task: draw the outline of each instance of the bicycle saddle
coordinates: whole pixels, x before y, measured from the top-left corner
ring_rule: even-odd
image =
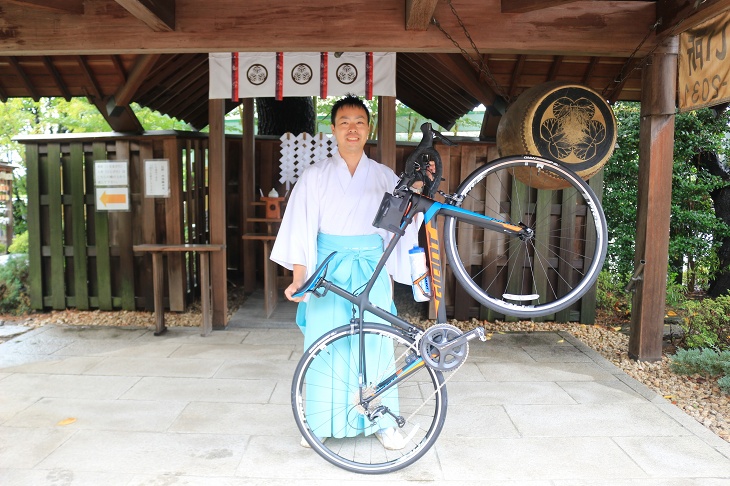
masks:
[[[331,252],[317,268],[315,271],[296,292],[291,295],[294,297],[300,297],[304,295],[308,292],[312,292],[319,296],[315,291],[326,275],[327,264],[333,259],[337,252]]]

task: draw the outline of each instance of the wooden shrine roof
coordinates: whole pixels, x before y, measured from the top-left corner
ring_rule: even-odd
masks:
[[[86,96],[97,106],[115,131],[136,131],[140,127],[128,106],[132,101],[182,120],[199,129],[208,124],[208,52],[243,51],[397,51],[396,97],[422,115],[448,127],[471,108],[484,103],[495,115],[528,88],[549,80],[563,80],[588,85],[609,100],[640,100],[642,59],[668,37],[730,8],[730,0],[707,0],[698,3],[679,0],[648,1],[504,0],[346,0],[334,6],[329,0],[290,0],[286,2],[221,0],[6,0],[0,8],[0,101],[11,97]]]

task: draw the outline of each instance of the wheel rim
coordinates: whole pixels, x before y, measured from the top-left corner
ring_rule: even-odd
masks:
[[[329,360],[336,355],[338,360],[342,358],[342,350],[337,348],[346,340],[358,340],[357,334],[351,337],[351,327],[346,325],[312,346],[315,352],[306,352],[296,370],[292,390],[292,400],[295,418],[302,434],[307,437],[314,450],[324,458],[339,467],[362,473],[385,473],[406,467],[426,453],[438,436],[444,421],[446,409],[446,390],[437,386],[443,382],[441,374],[425,367],[414,374],[414,378],[399,384],[397,388],[397,405],[385,398],[373,406],[383,405],[390,408],[398,407],[397,414],[406,420],[404,427],[398,429],[403,436],[414,435],[403,450],[396,451],[386,451],[372,432],[383,424],[391,425],[395,422],[387,414],[373,426],[364,418],[355,401],[315,412],[330,413],[333,423],[322,426],[322,421],[313,415],[317,406],[307,401],[307,394],[312,392],[311,382],[317,382],[318,378],[311,378],[313,373],[321,373],[323,369],[317,369],[317,362],[320,358]],[[385,366],[378,365],[379,371],[378,376],[368,376],[368,382],[380,381],[393,370],[403,368],[407,357],[414,354],[411,342],[387,326],[370,324],[366,330],[366,349],[371,350],[377,340],[394,342],[396,361]],[[348,395],[357,396],[357,387],[348,383],[341,368],[331,375],[336,377],[331,389],[348,390]],[[321,441],[316,435],[328,427],[334,437]],[[373,370],[372,365],[368,365],[369,372]]]
[[[457,190],[462,207],[513,224],[526,226],[534,234],[522,239],[475,227],[450,217],[445,220],[446,249],[454,273],[467,292],[482,304],[507,316],[524,317],[547,316],[568,308],[590,289],[602,266],[606,250],[606,231],[605,218],[594,193],[580,178],[557,163],[537,158],[508,157],[476,170]],[[539,166],[540,174],[529,172],[530,176],[547,176],[563,179],[570,188],[554,191],[535,189],[523,175],[521,180],[515,176],[515,170],[526,167],[532,170]],[[475,245],[480,254],[475,258]]]

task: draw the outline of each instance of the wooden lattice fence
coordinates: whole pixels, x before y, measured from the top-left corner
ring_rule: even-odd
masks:
[[[205,134],[166,132],[139,136],[102,135],[27,137],[19,139],[26,147],[26,163],[28,170],[28,214],[31,296],[33,309],[153,309],[151,255],[133,254],[132,245],[147,243],[208,243],[207,162],[207,139]],[[283,195],[286,191],[278,168],[281,146],[279,138],[256,137],[254,181],[242,180],[241,139],[236,137],[226,137],[226,170],[227,252],[229,281],[240,281],[248,274],[263,282],[260,253],[247,258],[241,236],[254,228],[246,228],[241,215],[255,216],[262,208],[242,199],[242,184],[253,184],[256,194],[275,188]],[[128,160],[131,206],[129,212],[99,212],[95,206],[93,164],[97,160]],[[438,146],[444,165],[442,190],[452,192],[463,179],[477,167],[498,157],[494,143],[460,141],[456,147]],[[198,269],[196,257],[186,254],[166,255],[165,308],[182,312],[198,292]],[[448,266],[446,272],[447,316],[459,319],[497,317],[481,307],[456,284]],[[169,198],[144,198],[143,162],[152,159],[169,159],[171,193]],[[595,315],[595,290],[555,319],[592,323]],[[389,163],[399,173],[416,144],[399,143],[396,148],[396,160]],[[600,197],[603,177],[601,172],[591,179],[590,184]],[[375,144],[368,144],[365,149],[368,156],[375,157]],[[557,199],[553,205],[559,210],[563,202]]]
[[[31,306],[35,309],[97,308],[102,310],[152,308],[153,299],[150,255],[134,254],[132,245],[144,243],[207,243],[206,190],[207,136],[166,132],[134,137],[114,135],[56,136],[52,138],[24,137],[20,140],[26,147]],[[110,212],[97,210],[94,186],[94,162],[99,160],[128,161],[129,211]],[[172,310],[183,311],[197,284],[197,263],[194,257],[173,253],[167,257],[166,304]],[[143,162],[149,159],[169,159],[170,196],[166,198],[144,197]]]

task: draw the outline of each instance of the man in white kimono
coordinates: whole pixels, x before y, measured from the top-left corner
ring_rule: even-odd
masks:
[[[392,234],[372,225],[384,193],[392,191],[398,180],[397,175],[389,168],[368,158],[363,151],[369,132],[369,112],[361,100],[353,96],[348,96],[336,102],[332,109],[332,131],[338,143],[338,153],[308,167],[300,176],[291,193],[279,232],[271,253],[271,260],[293,271],[293,281],[284,291],[288,299],[300,303],[297,313],[297,323],[304,334],[304,350],[328,330],[347,324],[352,316],[352,304],[330,292],[321,298],[296,298],[292,296],[315,270],[319,263],[333,251],[339,252],[328,268],[328,280],[353,292],[368,281]],[[381,308],[394,310],[391,277],[400,283],[411,284],[408,251],[418,241],[416,225],[410,225],[386,265],[370,295],[370,300]],[[318,437],[350,437],[362,431],[353,430],[346,424],[337,424],[336,418],[325,418],[321,424],[308,423]],[[365,431],[367,435],[374,433],[387,449],[401,449],[404,439],[395,426]],[[309,407],[316,408],[317,401],[328,401],[327,409],[333,408],[333,402],[343,402],[344,407],[351,398],[330,396],[313,398],[314,393],[307,392],[307,416],[314,416]],[[388,407],[398,411],[397,389],[393,388]],[[383,322],[369,314],[366,320]]]

